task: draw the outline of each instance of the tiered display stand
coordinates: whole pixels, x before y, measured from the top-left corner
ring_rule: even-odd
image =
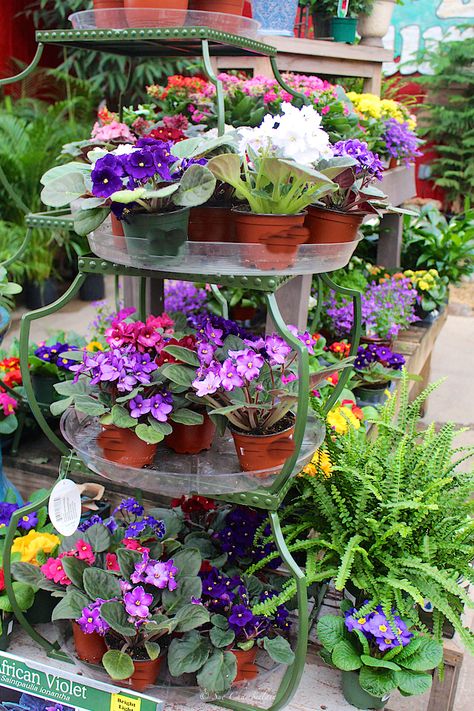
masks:
[[[324,424],[309,414],[309,355],[306,347],[290,331],[282,318],[275,295],[279,288],[296,275],[317,274],[319,286],[318,309],[322,307],[321,291],[323,283],[353,299],[355,316],[352,337],[351,355],[356,353],[359,341],[361,313],[359,292],[336,286],[327,273],[346,265],[357,243],[299,246],[293,266],[282,273],[271,269],[263,270],[253,266],[252,245],[231,244],[208,244],[188,243],[184,252],[177,257],[158,257],[141,262],[113,244],[113,237],[107,227],[89,237],[92,255],[78,259],[78,274],[65,294],[51,305],[25,314],[22,320],[20,340],[20,357],[23,382],[31,409],[42,429],[62,454],[58,481],[75,473],[92,471],[110,480],[170,497],[195,493],[268,511],[276,546],[287,568],[297,585],[298,629],[294,663],[287,668],[270,709],[274,711],[285,708],[295,693],[304,669],[310,620],[305,574],[290,555],[281,530],[278,512],[291,481],[324,440]],[[93,420],[78,421],[73,412],[64,413],[61,429],[70,447],[52,430],[43,408],[35,399],[28,367],[28,349],[31,322],[56,312],[75,297],[88,274],[115,275],[117,285],[119,276],[136,277],[139,281],[139,317],[146,318],[146,285],[149,278],[174,278],[211,283],[222,306],[222,314],[227,317],[227,303],[218,290],[219,284],[262,291],[276,330],[298,354],[299,384],[294,441],[296,449],[280,469],[263,478],[256,472],[241,472],[228,440],[219,438],[209,453],[195,456],[159,454],[153,468],[135,469],[114,464],[104,459],[95,442],[97,427]],[[300,96],[283,82],[275,62],[276,49],[254,39],[233,35],[206,27],[138,29],[54,30],[37,32],[38,51],[31,65],[20,74],[1,83],[13,82],[23,78],[37,66],[45,44],[113,53],[135,58],[202,55],[206,74],[216,88],[219,134],[224,131],[223,89],[212,68],[211,56],[261,56],[270,60],[277,81],[290,93]],[[63,655],[57,644],[52,644],[30,625],[17,604],[11,582],[11,545],[20,517],[48,503],[49,494],[43,500],[27,506],[13,514],[5,543],[4,565],[6,586],[17,618],[31,637],[53,657]],[[71,214],[52,211],[28,216],[26,222],[29,231],[34,228],[74,230]],[[239,711],[254,711],[260,707],[230,698],[222,698],[212,703]],[[325,407],[327,412],[336,401],[350,374],[346,368]]]

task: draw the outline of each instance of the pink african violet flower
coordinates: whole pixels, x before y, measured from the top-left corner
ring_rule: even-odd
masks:
[[[149,607],[153,601],[153,595],[146,593],[144,588],[142,586],[138,586],[124,595],[124,601],[127,614],[133,617],[146,618],[150,612]]]
[[[120,123],[116,121],[112,121],[112,122],[102,126],[99,122],[95,123],[91,133],[92,138],[102,141],[107,141],[115,139],[123,139],[128,142],[135,143],[135,139],[129,128],[126,124]]]
[[[78,559],[82,560],[91,566],[95,561],[95,557],[93,551],[92,546],[83,539],[79,539],[76,543],[77,554],[75,554]]]
[[[138,540],[125,538],[121,541],[124,546],[124,547],[130,550],[135,550],[139,552],[146,552],[148,553],[150,549],[144,546],[142,546]]]
[[[6,393],[0,393],[0,406],[3,410],[3,414],[7,417],[10,415],[14,414],[18,406],[18,402],[14,398],[10,396]]]
[[[46,578],[62,585],[71,585],[71,580],[67,576],[62,565],[61,558],[65,556],[65,554],[61,554],[58,558],[49,558],[41,567],[41,571]]]
[[[281,380],[283,384],[287,384],[297,380],[298,378],[296,374],[294,373],[289,373],[287,377],[283,374],[281,377]]]
[[[106,556],[106,569],[112,571],[120,571],[120,568],[116,554],[112,553],[107,553]]]

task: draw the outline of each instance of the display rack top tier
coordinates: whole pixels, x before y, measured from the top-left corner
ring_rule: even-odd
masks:
[[[132,28],[122,29],[99,29],[91,30],[61,29],[42,30],[36,32],[36,39],[39,43],[90,50],[99,51],[131,57],[145,58],[147,57],[198,56],[202,54],[202,42],[207,41],[211,56],[234,56],[257,55],[272,57],[276,56],[276,48],[250,38],[236,35],[208,27],[192,26],[180,27]]]

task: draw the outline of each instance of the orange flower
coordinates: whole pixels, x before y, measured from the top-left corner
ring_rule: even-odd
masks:
[[[337,385],[339,379],[339,375],[337,372],[327,377],[326,380],[331,384],[335,386]]]

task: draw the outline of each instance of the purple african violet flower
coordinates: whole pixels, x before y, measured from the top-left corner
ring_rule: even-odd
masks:
[[[251,610],[243,605],[235,605],[232,609],[232,613],[229,617],[228,621],[230,626],[240,628],[245,626],[249,623],[254,620],[254,616],[251,611]]]
[[[147,568],[150,563],[149,553],[146,549],[142,554],[142,559],[135,564],[134,569],[130,576],[131,582],[135,584],[142,582],[144,582],[144,578],[146,573]]]
[[[151,408],[151,398],[145,398],[138,394],[129,402],[130,416],[137,419],[146,414],[150,412]]]
[[[215,393],[219,387],[221,383],[221,377],[213,372],[209,372],[204,378],[203,380],[194,380],[192,384],[196,391],[198,397],[204,397],[211,394]]]
[[[124,595],[124,601],[127,614],[133,617],[146,618],[149,614],[149,607],[153,601],[153,595],[146,593],[142,586],[137,586],[129,592]]]
[[[143,515],[144,511],[144,507],[138,502],[136,498],[132,497],[127,498],[122,500],[120,504],[114,510],[114,514],[119,511],[126,511],[135,515],[139,516]]]
[[[208,294],[205,289],[198,288],[190,282],[185,282],[177,280],[165,280],[164,289],[165,302],[164,303],[166,313],[172,314],[183,314],[187,316],[197,313],[201,314],[207,310],[205,306]]]
[[[145,150],[137,150],[127,156],[126,165],[126,169],[129,176],[137,180],[144,180],[153,177],[157,171],[153,154],[151,151]]]
[[[382,137],[386,145],[387,152],[392,158],[403,159],[406,165],[413,161],[416,157],[423,154],[419,149],[421,142],[416,135],[410,128],[408,122],[400,122],[393,118],[391,118],[385,121],[385,131]]]
[[[281,365],[285,363],[287,357],[291,352],[291,347],[280,336],[273,334],[265,338],[264,344],[265,350],[270,360],[270,365]]]
[[[130,523],[125,531],[124,538],[133,538],[137,537],[144,531],[147,526],[147,523],[143,521],[137,521]]]
[[[158,393],[151,398],[151,406],[150,411],[153,418],[161,422],[167,422],[169,414],[173,408],[168,399],[166,399],[164,395],[160,393]]]
[[[251,381],[255,379],[259,376],[260,371],[264,364],[264,360],[262,356],[251,349],[246,349],[242,354],[237,357],[237,373],[246,380]]]
[[[5,502],[0,502],[0,527],[4,527],[9,525],[12,515],[19,507],[17,504]]]
[[[223,344],[222,338],[223,334],[223,329],[218,328],[214,326],[211,322],[207,322],[204,331],[204,336],[212,343],[217,346],[222,346]]]
[[[348,156],[353,158],[358,162],[354,167],[354,172],[357,175],[363,172],[376,178],[382,181],[383,173],[383,165],[378,155],[369,150],[367,143],[356,139],[339,140],[334,146],[334,155],[339,156]]]
[[[109,198],[115,192],[123,189],[123,180],[122,182],[123,169],[121,161],[114,155],[109,154],[97,160],[91,173],[92,187],[92,194],[97,197]]]
[[[177,584],[175,577],[179,570],[173,565],[173,560],[170,560],[166,562],[151,561],[146,570],[145,582],[154,586],[160,589],[164,589],[166,588],[171,591],[176,590]]]
[[[200,363],[205,365],[209,365],[212,361],[214,356],[215,348],[209,343],[203,341],[199,343],[197,349],[197,353]]]
[[[238,373],[231,359],[226,359],[222,365],[220,374],[221,380],[221,384],[224,389],[229,392],[233,390],[234,388],[243,386],[244,382]]]
[[[87,634],[97,633],[103,637],[109,629],[108,623],[100,617],[101,606],[104,601],[101,600],[99,604],[95,603],[83,608],[81,616],[77,619],[77,623],[81,629],[81,631]]]

